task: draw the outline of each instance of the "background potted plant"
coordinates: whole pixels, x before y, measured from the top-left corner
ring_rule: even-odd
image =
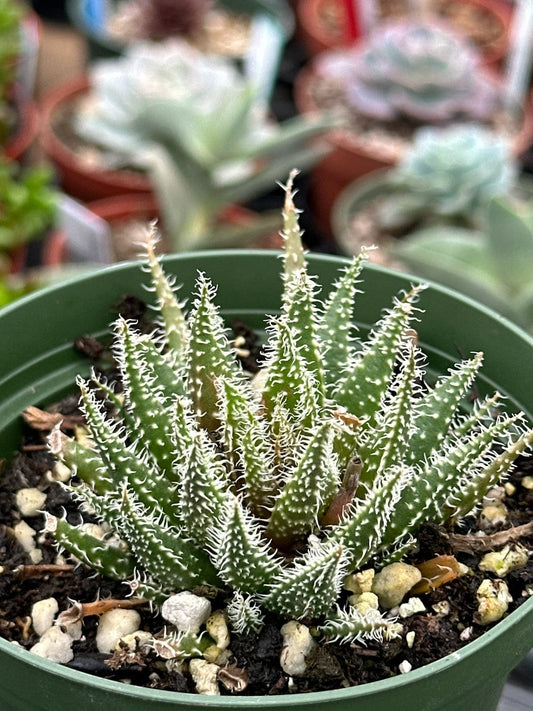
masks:
[[[383,0],[371,4],[374,16],[369,18],[371,25],[381,21],[408,15],[415,17],[423,12],[432,12],[436,20],[447,20],[455,30],[462,33],[482,51],[484,64],[496,65],[504,59],[508,50],[511,21],[513,10],[512,5],[504,0],[478,0],[419,3],[388,2]],[[348,0],[308,0],[298,4],[297,11],[298,32],[308,51],[312,54],[342,46],[349,46],[356,38],[348,20],[348,13],[357,11],[361,14],[366,2],[359,3]],[[363,34],[371,28],[363,23],[365,18],[361,16]]]
[[[289,202],[285,217],[286,256],[281,305],[277,255],[268,253],[230,252],[185,255],[166,261],[166,268],[177,269],[178,278],[187,290],[195,283],[197,267],[208,269],[209,275],[220,287],[219,297],[224,303],[223,316],[238,314],[245,317],[252,326],[260,328],[263,312],[275,310],[279,316],[271,326],[272,346],[266,380],[262,386],[265,406],[288,435],[286,416],[304,433],[309,423],[321,410],[318,400],[302,411],[300,398],[319,396],[327,382],[314,377],[322,373],[323,357],[339,366],[339,358],[348,357],[354,368],[347,368],[337,393],[345,403],[355,397],[368,416],[364,429],[368,436],[358,441],[360,447],[368,446],[382,423],[381,417],[374,418],[377,391],[387,387],[382,378],[365,379],[364,374],[368,367],[392,374],[394,360],[388,356],[388,345],[395,351],[403,341],[405,327],[416,312],[412,307],[419,290],[411,288],[387,313],[362,350],[349,356],[352,300],[362,261],[354,260],[336,283],[316,321],[308,309],[312,311],[317,288],[306,272],[295,212],[291,206]],[[430,390],[418,398],[418,416],[433,421],[432,412],[435,407],[440,411],[439,420],[446,430],[449,425],[459,437],[466,436],[467,422],[474,426],[473,438],[459,444],[452,435],[451,449],[443,453],[443,466],[456,470],[453,451],[467,468],[482,489],[492,484],[499,477],[500,467],[506,468],[517,454],[525,448],[533,433],[514,430],[515,417],[504,416],[495,420],[488,414],[495,401],[489,396],[481,407],[452,424],[449,419],[462,394],[468,390],[473,373],[480,368],[479,356],[458,366],[455,354],[457,344],[467,352],[486,346],[485,374],[478,381],[481,397],[491,391],[495,384],[509,397],[509,410],[531,402],[529,384],[516,369],[506,367],[507,359],[520,360],[529,356],[533,342],[525,334],[472,302],[437,287],[431,287],[425,294],[424,302],[440,316],[417,324],[420,344],[428,345],[431,368],[440,373],[448,366],[455,364],[448,376],[439,379],[436,391]],[[146,337],[134,334],[123,320],[117,325],[118,343],[115,351],[125,378],[127,399],[138,430],[143,433],[143,440],[161,466],[173,465],[161,448],[158,438],[150,435],[155,417],[164,431],[182,421],[179,417],[173,425],[166,417],[164,423],[154,405],[168,397],[170,387],[182,387],[175,381],[169,380],[169,364],[184,355],[190,337],[194,340],[193,357],[186,362],[199,376],[185,382],[186,387],[194,387],[199,423],[208,428],[217,427],[227,445],[242,433],[238,421],[247,429],[257,420],[255,405],[247,406],[241,396],[249,386],[231,358],[219,316],[212,306],[213,290],[204,275],[197,282],[199,292],[188,323],[183,322],[181,309],[168,290],[168,284],[152,256],[151,264],[164,320],[167,325],[167,337],[170,349],[157,366],[153,358],[159,359]],[[237,528],[244,533],[251,523],[251,513],[233,518],[231,511],[240,506],[239,499],[227,491],[231,504],[226,515],[214,516],[211,507],[226,509],[226,487],[209,476],[199,478],[197,484],[208,496],[194,499],[202,505],[173,512],[161,498],[164,511],[156,520],[151,518],[148,529],[141,521],[148,512],[156,488],[164,485],[158,478],[148,485],[135,461],[138,451],[128,448],[115,426],[108,427],[92,393],[82,384],[86,413],[96,438],[97,451],[92,451],[92,446],[63,439],[56,430],[53,449],[72,463],[76,460],[80,475],[89,478],[96,491],[92,495],[87,488],[79,494],[91,498],[91,508],[111,516],[113,526],[127,526],[137,520],[143,531],[142,537],[152,530],[157,539],[165,524],[164,516],[182,514],[191,519],[194,538],[201,537],[213,527],[229,525],[234,532],[217,543],[218,554],[212,551],[213,560],[229,560],[218,568],[225,581],[233,576],[233,564],[243,553],[252,555],[253,565],[237,571],[237,580],[248,588],[260,585],[276,566],[275,556],[262,547],[255,534],[245,536],[247,543],[237,559],[225,555],[238,537]],[[19,411],[30,404],[50,402],[68,389],[80,367],[80,357],[69,346],[70,337],[79,334],[82,320],[84,332],[102,335],[107,329],[109,302],[119,294],[136,292],[139,287],[139,266],[129,264],[41,293],[39,300],[30,298],[17,309],[11,308],[0,314],[0,321],[4,334],[12,327],[18,328],[21,318],[28,319],[40,303],[44,306],[43,341],[31,354],[31,363],[21,362],[19,349],[1,354],[3,399],[0,405],[3,440],[6,454],[15,446],[20,430]],[[449,709],[451,705],[460,710],[470,708],[474,702],[488,710],[495,708],[505,673],[531,645],[531,629],[527,622],[533,611],[530,599],[487,633],[450,657],[398,677],[349,689],[284,697],[283,702],[288,708],[312,705],[315,709],[333,704],[340,709],[356,704],[363,710],[390,708],[392,703],[401,711],[412,709],[413,698],[424,698],[429,711]],[[59,698],[67,704],[79,703],[81,708],[96,708],[106,697],[119,710],[140,707],[163,708],[169,704],[191,708],[201,705],[216,708],[269,708],[280,703],[278,698],[199,697],[147,689],[138,689],[85,675],[50,663],[2,641],[3,669],[15,683],[4,685],[0,691],[8,708],[23,704],[30,709],[37,707],[31,699],[32,689],[39,688],[39,708],[57,708]],[[301,451],[302,459],[294,463],[290,457],[286,464],[294,469],[293,485],[283,487],[281,495],[275,495],[269,486],[261,488],[258,483],[269,483],[262,475],[258,480],[246,466],[244,457],[238,466],[245,466],[246,501],[250,501],[253,493],[261,492],[252,505],[261,511],[263,496],[275,496],[276,501],[269,525],[273,540],[286,546],[295,529],[308,531],[316,516],[308,517],[309,510],[325,504],[320,495],[312,506],[298,507],[290,518],[289,528],[276,525],[283,522],[283,508],[297,493],[296,481],[315,472],[321,477],[325,472],[322,466],[306,466],[330,456],[322,435],[331,426],[342,434],[341,441],[346,444],[353,441],[361,424],[350,416],[348,405],[336,426],[329,422],[327,411],[325,421],[316,423],[318,430]],[[310,552],[292,567],[291,562],[283,573],[267,586],[260,603],[280,608],[297,617],[304,611],[312,614],[310,605],[318,605],[321,615],[328,611],[342,577],[331,588],[325,582],[344,563],[339,551],[323,549],[324,543],[312,538]],[[337,509],[332,524],[337,521],[338,533],[351,551],[353,543],[365,558],[369,550],[359,548],[359,535],[352,539],[349,532],[361,526],[377,526],[376,531],[403,536],[404,527],[389,526],[400,510],[419,521],[424,517],[424,507],[403,506],[406,502],[393,494],[397,487],[417,487],[418,477],[404,479],[402,475],[387,476],[383,470],[383,477],[371,484],[369,462],[373,461],[370,449],[365,455],[363,468],[351,485],[353,495],[361,477],[366,482],[364,496],[355,509],[355,521]],[[65,544],[94,565],[119,575],[118,565],[126,571],[128,554],[138,556],[147,574],[134,578],[135,588],[150,596],[159,594],[157,579],[168,585],[167,563],[174,559],[174,552],[165,546],[162,555],[151,558],[148,548],[134,546],[129,553],[121,547],[113,549],[112,540],[87,548],[88,534],[72,527],[64,520],[50,519],[50,525]],[[375,268],[369,271],[365,294],[358,304],[358,321],[372,322],[381,313],[382,301],[377,294],[410,286],[408,277]],[[338,610],[328,629],[332,635],[364,635],[361,625],[372,623],[366,633],[392,631],[393,620],[376,612],[349,615]],[[411,336],[401,346],[403,367],[393,386],[395,398],[407,397],[412,381],[409,373],[413,366],[412,354],[418,348]],[[331,284],[337,277],[342,260],[323,256],[310,256],[310,268],[319,274],[324,282]],[[89,311],[77,300],[72,301],[68,316],[48,307],[78,290],[78,295],[85,284],[94,290],[93,308]],[[453,508],[472,507],[472,499],[479,491],[476,483],[471,492],[468,483],[457,480],[456,473],[445,484],[453,489]],[[115,486],[108,477],[117,456],[120,461],[118,469],[126,468],[127,488],[122,490],[120,509],[108,505],[115,497]],[[485,445],[476,455],[473,446],[478,436],[487,444],[508,428],[512,429],[507,440],[509,455],[496,451],[489,455]],[[435,444],[435,459],[426,460],[422,467],[429,467],[438,478],[443,471],[436,453],[441,447],[439,432],[428,427],[425,432]],[[214,393],[208,386],[209,381],[201,378],[210,362],[221,375],[217,385],[223,409],[212,400]],[[313,579],[324,565],[315,585],[298,587],[294,594],[284,595],[293,573],[309,575],[309,580]],[[400,417],[397,433],[403,430],[400,421],[406,411],[385,398],[383,414],[384,419]],[[209,567],[198,560],[198,566],[173,570],[173,574],[209,576]],[[236,600],[237,607],[248,610],[248,626],[258,622],[256,603]],[[403,445],[412,451],[431,447],[426,438],[414,435]],[[188,416],[183,409],[185,427],[177,430],[184,443],[195,426],[195,415]],[[295,350],[289,361],[279,357],[290,343],[292,329],[300,335],[293,343]],[[385,461],[397,462],[396,456],[386,447],[374,465],[379,468]],[[212,445],[211,439],[199,436],[190,445],[209,449]],[[198,467],[214,465],[218,477],[223,475],[209,456],[204,462],[204,452],[198,459]],[[85,457],[104,459],[97,467],[84,468]],[[179,410],[188,407],[188,399],[181,394],[176,401]],[[253,457],[248,464],[263,467],[268,459]],[[476,430],[474,422],[487,417],[487,429]],[[247,446],[262,447],[262,439],[252,436]],[[308,370],[308,359],[316,355],[318,369]],[[306,485],[300,493],[313,497],[317,490]],[[179,646],[184,640],[183,634],[170,640],[168,644]],[[472,470],[465,460],[472,457],[481,466]],[[23,333],[17,343],[22,350],[29,335]],[[337,528],[325,542],[337,544]],[[298,387],[293,390],[294,367],[304,379],[297,376]],[[150,386],[142,376],[146,367],[150,370]],[[206,515],[206,528],[193,523]],[[276,288],[265,290],[271,278],[275,278]],[[448,499],[441,486],[433,494]],[[151,387],[150,406],[146,408],[147,387]],[[323,337],[313,339],[313,328],[318,328]],[[374,442],[378,448],[386,443],[379,436]],[[445,413],[441,406],[444,399],[450,404]],[[335,338],[331,337],[332,321],[336,323]],[[198,370],[193,362],[194,358],[204,365]],[[142,506],[134,501],[140,495],[145,502]],[[122,517],[123,506],[128,508],[128,517]],[[133,535],[124,531],[120,534],[132,540]],[[290,438],[279,442],[280,447],[290,442]],[[350,448],[340,447],[346,457]],[[181,545],[177,539],[167,545]],[[306,381],[305,372],[314,376]],[[333,516],[334,512],[328,506],[327,513]],[[162,377],[165,387],[157,385]],[[258,271],[251,266],[257,260]],[[28,389],[27,377],[33,382]],[[323,595],[329,600],[324,607]],[[192,655],[198,657],[198,650],[193,650]],[[349,349],[339,348],[343,342]],[[283,394],[291,394],[290,402]],[[448,398],[439,397],[446,391]],[[26,683],[30,676],[34,683]],[[494,465],[488,462],[494,456]]]
[[[38,128],[38,114],[32,95],[39,32],[38,19],[35,14],[28,13],[22,4],[13,0],[3,0],[0,4],[0,144],[3,154],[11,159],[18,160],[22,159],[35,139]]]
[[[0,225],[0,307],[31,290],[33,279],[23,274],[28,242],[43,236],[53,224],[57,203],[57,196],[51,185],[51,173],[46,167],[34,167],[23,171],[18,164],[5,158],[0,158],[0,192],[1,196]]]
[[[533,294],[531,286],[531,271],[533,267],[533,202],[504,197],[491,200],[477,229],[459,229],[444,225],[437,225],[413,232],[392,248],[393,254],[412,271],[424,278],[430,278],[467,294],[510,318],[529,331],[533,331]]]
[[[259,86],[244,78],[227,59],[207,56],[175,39],[166,44],[135,44],[120,58],[101,62],[92,68],[90,83],[84,80],[52,94],[44,104],[42,146],[57,166],[65,191],[78,197],[96,199],[115,194],[154,192],[162,212],[166,236],[175,251],[180,251],[208,240],[210,245],[225,244],[236,236],[234,229],[228,234],[214,228],[219,217],[229,205],[240,204],[265,192],[296,163],[305,168],[313,164],[325,149],[309,144],[310,139],[323,132],[331,124],[324,120],[308,120],[297,117],[278,124],[269,119],[263,99],[263,81]],[[88,103],[73,117],[72,128],[89,144],[100,147],[101,166],[86,164],[61,140],[56,125],[61,105],[80,97]],[[268,233],[279,225],[279,214],[255,216],[251,229]],[[130,170],[119,170],[120,165],[130,165]]]
[[[394,167],[375,172],[358,179],[345,188],[334,206],[332,217],[333,230],[340,250],[347,255],[357,253],[362,245],[376,244],[382,248],[376,253],[376,257],[386,260],[392,257],[390,246],[413,231],[429,226],[442,225],[453,227],[476,229],[480,227],[484,210],[492,197],[512,194],[517,197],[531,194],[531,184],[527,176],[520,176],[518,162],[512,154],[508,141],[480,124],[454,124],[446,128],[424,127],[416,132],[412,145]]]
[[[245,2],[238,0],[155,0],[148,2],[144,0],[68,0],[67,10],[73,24],[88,37],[90,54],[93,59],[119,55],[132,41],[147,40],[157,41],[174,37],[185,38],[205,52],[226,55],[240,60],[253,50],[252,44],[268,34],[273,64],[277,65],[281,48],[292,33],[294,24],[293,14],[285,0],[252,0]]]
[[[484,122],[511,139],[514,153],[519,155],[527,149],[531,140],[531,118],[527,103],[523,108],[523,118],[513,127],[515,119],[508,111],[503,80],[487,73],[479,63],[479,55],[459,36],[434,22],[405,20],[380,24],[371,35],[347,49],[323,53],[307,66],[297,78],[295,85],[297,105],[302,113],[334,108],[343,116],[344,126],[331,132],[329,139],[334,149],[313,169],[313,178],[321,197],[313,209],[322,227],[330,229],[330,211],[339,193],[349,182],[369,172],[395,164],[411,142],[414,131],[424,125],[445,125],[462,121]]]

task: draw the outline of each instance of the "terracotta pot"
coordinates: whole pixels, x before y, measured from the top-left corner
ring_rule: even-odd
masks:
[[[10,137],[4,147],[3,152],[9,159],[22,162],[24,158],[36,139],[38,135],[40,123],[40,116],[37,106],[33,100],[26,100],[20,104],[18,109],[19,117],[19,122],[15,131]]]
[[[356,143],[347,130],[335,129],[328,134],[327,139],[332,144],[332,150],[311,170],[311,185],[310,190],[313,213],[320,228],[330,237],[332,236],[331,219],[331,212],[334,204],[341,191],[351,182],[371,172],[385,168],[390,168],[397,162],[390,158],[379,154]],[[321,109],[315,102],[310,88],[315,77],[314,60],[311,60],[296,77],[294,87],[294,95],[296,106],[301,114],[315,113]],[[522,127],[513,140],[513,153],[518,157],[525,153],[533,143],[533,97],[530,98],[524,112]],[[497,76],[491,72],[494,81],[501,81]]]
[[[338,0],[300,0],[297,7],[297,26],[299,36],[309,52],[313,55],[322,51],[349,44],[351,40],[342,29],[347,26],[344,16],[344,5]],[[510,28],[513,11],[512,4],[504,0],[447,0],[448,7],[454,4],[463,5],[467,2],[480,8],[491,14],[501,27],[501,33],[490,43],[481,47],[484,63],[491,66],[498,66],[506,55],[509,47]],[[328,11],[328,6],[335,10],[334,5],[338,5],[339,20],[337,29],[323,20]]]
[[[87,165],[61,138],[54,130],[54,124],[57,120],[59,111],[66,110],[69,104],[79,99],[89,88],[89,79],[84,76],[65,83],[50,92],[42,101],[42,117],[40,137],[40,143],[46,155],[53,163],[58,171],[60,183],[65,192],[85,202],[127,193],[146,194],[151,193],[151,186],[148,177],[142,173],[132,170],[101,170]]]

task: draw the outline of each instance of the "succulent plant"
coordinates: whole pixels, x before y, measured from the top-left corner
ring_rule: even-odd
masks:
[[[531,276],[533,272],[533,204],[508,197],[493,198],[487,205],[484,216],[477,229],[461,229],[439,225],[417,231],[397,242],[392,248],[394,255],[417,275],[443,283],[476,299],[499,311],[533,333],[533,293]]]
[[[34,278],[29,280],[18,274],[13,274],[12,261],[12,250],[37,237],[45,231],[53,222],[58,200],[57,194],[51,186],[51,173],[47,168],[36,166],[24,171],[14,162],[0,156],[0,307],[30,291],[34,283]]]
[[[161,331],[150,335],[138,333],[122,318],[115,325],[115,355],[122,375],[123,399],[99,382],[78,379],[89,435],[77,440],[53,430],[49,446],[77,475],[79,483],[69,487],[82,506],[106,524],[108,535],[100,540],[63,519],[47,515],[47,526],[60,544],[93,569],[129,583],[135,593],[158,604],[172,593],[210,586],[227,593],[229,619],[240,632],[260,625],[265,609],[287,619],[314,619],[325,634],[344,640],[395,636],[395,621],[373,609],[368,615],[338,605],[344,576],[370,562],[399,559],[411,546],[422,522],[456,520],[470,512],[533,440],[522,415],[494,414],[495,398],[490,397],[462,414],[459,407],[482,363],[481,353],[455,366],[430,389],[423,386],[424,359],[409,328],[416,316],[420,285],[399,296],[363,344],[355,340],[352,308],[365,253],[346,266],[324,302],[318,299],[318,286],[308,273],[289,180],[284,213],[284,287],[280,315],[271,318],[263,367],[253,383],[238,363],[214,300],[216,287],[201,273],[190,310],[186,317],[150,246],[148,259],[161,317]],[[110,402],[105,408],[94,386],[106,391]]]
[[[12,161],[0,158],[0,193],[1,197],[0,220],[0,250],[5,251],[18,246],[37,236],[48,226],[52,223],[57,203],[57,195],[51,186],[52,174],[47,167],[35,166],[23,172],[18,165]]]
[[[384,229],[396,230],[419,221],[429,221],[441,218],[467,225],[476,224],[481,219],[484,208],[493,197],[509,195],[517,185],[518,175],[518,166],[507,141],[492,130],[478,124],[453,124],[445,128],[423,127],[416,131],[412,145],[394,168],[387,172],[385,180],[395,189],[383,199],[378,211],[378,219]]]
[[[417,123],[446,123],[459,120],[473,120],[486,121],[493,113],[498,98],[496,89],[480,68],[476,50],[461,36],[434,21],[399,20],[380,24],[364,43],[353,48],[324,53],[318,64],[319,72],[340,84],[348,104],[359,114],[381,121],[404,119]]]
[[[204,55],[180,40],[171,40],[158,44],[140,43],[130,47],[123,57],[98,63],[91,72],[93,104],[91,111],[79,115],[78,130],[85,137],[126,161],[140,166],[149,172],[162,209],[167,230],[175,252],[193,247],[220,244],[225,237],[215,222],[223,207],[258,196],[287,174],[294,160],[304,168],[310,166],[322,153],[322,149],[309,145],[309,140],[331,124],[323,120],[309,122],[299,117],[277,125],[267,118],[262,101],[257,99],[262,90],[240,74],[229,59]],[[272,214],[268,225],[272,230]]]
[[[139,30],[139,37],[157,40],[172,36],[186,36],[198,31],[206,14],[213,4],[213,0],[137,0],[139,16],[141,23]]]

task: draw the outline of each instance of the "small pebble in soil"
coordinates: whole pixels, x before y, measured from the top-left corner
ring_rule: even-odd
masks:
[[[125,636],[135,632],[139,629],[141,618],[137,610],[116,608],[104,613],[100,618],[96,635],[96,645],[99,652],[104,653],[109,653],[113,651],[118,641]]]
[[[306,670],[306,657],[312,649],[315,643],[308,628],[304,625],[295,621],[290,621],[282,626],[280,631],[283,639],[283,645],[280,657],[280,664],[285,673],[291,676],[301,676],[305,674]]]
[[[343,588],[355,594],[360,594],[371,591],[373,581],[375,574],[375,570],[371,568],[359,572],[347,575],[344,580],[343,584]]]
[[[501,580],[496,580],[484,579],[478,588],[476,595],[478,602],[478,609],[474,620],[481,625],[487,625],[500,620],[507,611],[509,603],[512,602],[512,597],[509,593],[507,584]]]
[[[189,666],[189,670],[196,688],[197,693],[204,695],[220,695],[217,679],[219,668],[216,664],[212,664],[202,659],[191,659]]]
[[[59,610],[59,605],[57,600],[53,596],[34,603],[31,610],[31,615],[33,628],[37,635],[42,636],[48,629],[52,627],[55,617]]]
[[[513,571],[525,567],[529,560],[529,556],[528,551],[521,545],[511,546],[507,545],[502,549],[498,551],[493,551],[484,555],[479,564],[479,569],[485,571],[492,572],[499,577],[504,577]]]
[[[34,487],[19,489],[16,495],[16,504],[20,514],[24,517],[33,517],[38,516],[43,509],[47,496],[45,493]]]
[[[211,614],[211,603],[205,598],[199,596],[187,591],[184,591],[170,597],[164,601],[161,610],[161,614],[163,618],[175,626],[179,631],[193,634],[197,634],[202,626],[207,620]]]
[[[43,634],[38,643],[31,647],[30,651],[38,656],[48,659],[55,662],[64,664],[69,662],[75,657],[72,648],[73,639],[59,627],[52,626]]]
[[[372,585],[372,591],[378,596],[381,607],[388,610],[399,605],[402,601],[405,595],[421,580],[422,576],[421,572],[414,566],[401,562],[397,562],[386,566],[375,576]]]

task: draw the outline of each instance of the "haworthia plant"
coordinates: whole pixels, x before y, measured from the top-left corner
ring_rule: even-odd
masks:
[[[48,519],[59,543],[93,568],[130,583],[135,593],[158,603],[171,594],[207,585],[219,589],[228,601],[227,616],[237,631],[258,629],[267,611],[288,619],[313,619],[324,634],[343,640],[388,638],[396,633],[393,621],[374,610],[366,614],[342,608],[340,592],[345,575],[367,564],[400,557],[412,543],[423,521],[444,522],[466,516],[531,444],[533,436],[522,415],[494,415],[494,398],[462,414],[461,405],[482,363],[481,353],[454,367],[431,388],[424,386],[424,359],[411,331],[421,287],[399,295],[363,344],[354,335],[352,303],[365,255],[356,258],[340,275],[325,301],[319,300],[319,287],[307,271],[290,181],[286,189],[283,294],[281,313],[270,321],[265,361],[253,384],[236,359],[221,316],[214,303],[215,289],[205,274],[199,275],[191,309],[185,318],[150,248],[149,260],[166,338],[138,334],[127,320],[117,322],[115,352],[124,383],[123,411],[109,417],[94,394],[94,383],[79,381],[91,446],[63,437],[54,437],[54,450],[78,475],[69,486],[85,507],[109,526],[109,541],[97,540],[63,520]]]

